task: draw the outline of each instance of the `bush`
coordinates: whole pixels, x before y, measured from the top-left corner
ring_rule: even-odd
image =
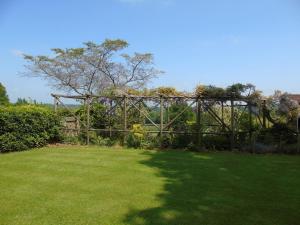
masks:
[[[22,105],[20,106],[12,106],[0,108],[0,152],[4,152],[25,150],[31,148],[44,146],[48,143],[53,143],[58,141],[62,138],[59,131],[60,129],[60,119],[53,113],[51,109],[45,107],[33,105]]]
[[[17,136],[12,133],[5,133],[7,134],[0,135],[0,152],[7,152],[12,150],[16,150],[25,149],[27,148],[26,144],[22,141],[18,140]]]
[[[161,147],[160,138],[157,134],[149,133],[148,133],[143,140],[142,144],[142,148],[147,149],[157,149]]]
[[[173,135],[169,134],[163,134],[163,135],[158,137],[159,142],[160,146],[160,148],[166,148],[164,149],[171,148],[172,148],[173,140]]]
[[[182,148],[180,149],[188,148],[192,145],[194,137],[192,135],[186,134],[178,134],[174,135],[174,136],[172,140],[172,148],[177,148],[175,149]]]
[[[95,145],[102,146],[113,146],[116,142],[116,141],[108,137],[102,137],[101,135],[97,135],[97,133],[95,132],[90,132],[90,143]]]
[[[144,127],[140,124],[134,124],[127,138],[126,144],[127,142],[127,147],[137,148],[141,148],[144,141],[145,136],[145,132]]]
[[[77,136],[67,135],[63,135],[62,142],[66,144],[77,145],[81,144],[81,141],[79,137]]]
[[[213,135],[205,135],[202,140],[204,147],[210,150],[226,150],[230,149],[230,142],[229,138],[225,136]]]

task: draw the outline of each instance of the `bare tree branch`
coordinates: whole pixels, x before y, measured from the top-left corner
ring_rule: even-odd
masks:
[[[127,42],[119,39],[115,40],[107,40],[100,44],[96,44],[92,42],[84,43],[84,48],[74,48],[64,49],[56,48],[52,49],[55,55],[54,57],[42,56],[36,56],[24,55],[25,60],[28,62],[27,69],[27,76],[36,76],[44,78],[54,87],[68,92],[74,92],[78,94],[91,94],[100,93],[108,89],[115,88],[123,89],[129,87],[141,87],[147,84],[150,80],[158,75],[162,72],[153,68],[153,56],[149,53],[141,54],[136,52],[132,57],[126,54],[118,55],[116,54],[128,46]]]

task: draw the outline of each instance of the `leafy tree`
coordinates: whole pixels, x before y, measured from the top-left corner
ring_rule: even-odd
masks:
[[[299,112],[299,104],[297,101],[290,99],[289,94],[285,92],[286,93],[282,93],[282,92],[277,90],[274,94],[267,99],[267,106],[270,111],[278,117],[282,117],[279,120],[286,123],[294,121],[298,116]]]
[[[240,97],[245,97],[249,99],[254,101],[258,98],[260,97],[260,91],[257,91],[255,86],[252,84],[245,84],[238,83],[231,85],[226,88],[218,87],[211,85],[205,86],[207,85],[198,85],[195,90],[195,94],[198,96],[201,96],[214,98],[235,97],[242,98]]]
[[[7,94],[6,89],[2,83],[0,83],[0,105],[5,105],[9,104],[9,99]]]
[[[237,83],[230,86],[228,86],[226,90],[227,94],[232,96],[239,97],[247,97],[251,96],[255,91],[256,93],[256,87],[252,84],[245,84]]]
[[[24,55],[25,60],[27,60],[28,76],[37,76],[48,80],[51,85],[58,89],[79,94],[96,94],[101,93],[106,90],[131,88],[141,88],[150,80],[162,72],[154,68],[153,63],[153,55],[149,53],[135,53],[131,56],[127,54],[116,54],[128,46],[127,42],[119,39],[113,40],[106,39],[103,43],[99,44],[92,42],[84,43],[83,47],[79,48],[71,48],[63,49],[57,48],[51,49],[55,56],[38,56]]]

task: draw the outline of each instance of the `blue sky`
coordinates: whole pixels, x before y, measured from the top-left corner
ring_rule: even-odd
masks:
[[[36,54],[48,54],[50,49],[54,47],[80,47],[82,42],[91,41],[100,42],[107,38],[121,38],[126,40],[131,44],[127,52],[150,52],[154,54],[157,68],[164,70],[165,74],[151,83],[149,87],[162,86],[174,86],[180,90],[192,91],[198,83],[226,86],[236,82],[253,83],[266,94],[271,94],[276,88],[293,93],[300,93],[300,0],[294,0],[184,0],[87,0],[83,1],[69,0],[53,0],[49,1],[31,0],[0,0],[0,80],[6,87],[11,100],[15,101],[17,97],[30,98],[45,102],[51,102],[49,94],[53,92],[46,82],[37,78],[28,78],[20,76],[24,69],[24,62],[20,55],[21,53]]]

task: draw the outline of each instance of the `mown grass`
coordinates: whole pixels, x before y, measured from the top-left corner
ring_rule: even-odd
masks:
[[[229,153],[206,153],[200,154],[188,152],[172,151],[154,151],[110,149],[91,147],[55,147],[0,155],[0,225],[74,225],[81,224],[113,225],[117,224],[150,225],[176,224],[231,225],[293,225],[300,224],[300,156],[272,155],[257,155]]]

